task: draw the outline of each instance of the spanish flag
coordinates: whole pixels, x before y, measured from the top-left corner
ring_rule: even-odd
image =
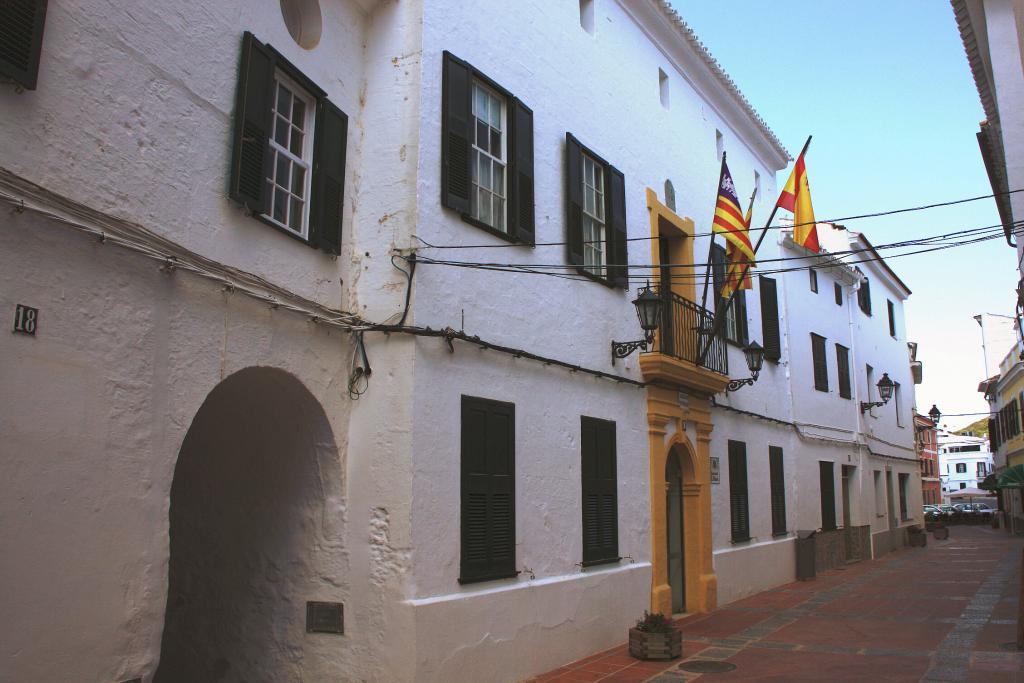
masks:
[[[712,228],[713,233],[720,233],[724,235],[728,246],[734,247],[737,252],[747,258],[752,264],[755,258],[748,232],[748,226],[738,200],[734,183],[723,156],[719,191],[716,204]]]
[[[727,269],[725,281],[721,293],[721,297],[726,298],[730,297],[734,290],[748,290],[752,288],[751,270],[755,264],[749,259],[737,248],[731,242],[726,245]],[[748,233],[752,217],[753,196],[744,218],[744,222]]]
[[[792,212],[794,216],[793,239],[795,243],[815,253],[820,252],[814,214],[804,160],[804,152],[801,152],[790,176],[777,202],[777,206]]]

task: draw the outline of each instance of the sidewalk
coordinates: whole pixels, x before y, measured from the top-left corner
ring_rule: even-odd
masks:
[[[701,681],[976,681],[981,682],[1024,681],[1024,654],[1001,647],[1016,640],[1016,622],[1023,541],[987,527],[951,526],[949,540],[937,541],[929,534],[927,549],[908,548],[875,560],[820,574],[815,580],[788,584],[725,606],[711,614],[685,617],[676,622],[684,633],[683,658],[667,662],[643,662],[631,658],[625,644],[562,667],[532,681],[623,683]],[[726,662],[737,667],[728,673],[699,674],[680,671],[679,664],[696,660]]]

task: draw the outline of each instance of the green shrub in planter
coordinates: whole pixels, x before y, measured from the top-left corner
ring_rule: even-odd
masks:
[[[674,627],[670,619],[659,613],[652,614],[645,611],[643,619],[638,620],[637,625],[629,630],[629,646],[630,654],[637,658],[647,660],[652,659],[657,660],[672,659],[682,656],[682,633]]]

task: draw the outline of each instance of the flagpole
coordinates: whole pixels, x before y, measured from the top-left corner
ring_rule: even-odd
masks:
[[[733,301],[739,289],[735,289],[731,294],[725,305],[721,307],[717,306],[714,315],[711,330],[707,338],[707,342],[700,354],[697,361],[698,366],[702,364],[710,348],[712,342],[725,319],[725,315],[731,307]],[[767,219],[754,249],[755,257],[778,210],[778,200]],[[809,135],[797,159],[805,154],[813,136]],[[740,281],[745,278],[750,267],[749,263],[745,265]]]
[[[711,256],[713,249],[715,238],[714,226],[712,226],[709,243],[708,256],[706,260],[706,267],[701,305],[702,308],[706,308],[706,303],[708,287],[711,271]],[[722,181],[723,181],[726,167],[726,151],[723,149],[719,183],[716,187],[716,206],[717,204],[717,198],[720,193]]]

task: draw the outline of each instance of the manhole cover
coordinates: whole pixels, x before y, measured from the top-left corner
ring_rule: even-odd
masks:
[[[1001,649],[1009,651],[1020,651],[1016,642],[1010,642],[1002,643],[1000,646]]]
[[[737,669],[736,665],[728,662],[704,660],[695,660],[680,664],[677,668],[680,670],[695,673],[724,673]]]

